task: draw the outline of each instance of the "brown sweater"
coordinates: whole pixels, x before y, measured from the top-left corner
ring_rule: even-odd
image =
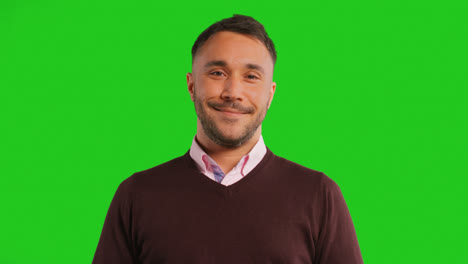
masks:
[[[284,264],[308,263],[321,264],[348,264],[363,263],[354,228],[348,209],[337,184],[321,172],[309,169],[275,155],[268,148],[265,157],[246,177],[229,186],[221,185],[199,172],[189,153],[158,166],[135,174],[122,182],[118,188],[109,208],[94,258],[93,264],[139,263],[146,264],[168,263],[173,264],[246,264],[250,263],[261,264],[273,263]]]

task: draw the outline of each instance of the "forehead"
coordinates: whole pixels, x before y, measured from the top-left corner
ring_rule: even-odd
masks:
[[[267,49],[263,43],[255,37],[227,31],[221,31],[209,38],[201,47],[195,57],[194,63],[194,67],[201,68],[208,62],[213,61],[225,61],[228,66],[236,67],[239,66],[245,66],[251,64],[257,64],[262,66],[267,71],[273,71],[273,63],[270,55]]]

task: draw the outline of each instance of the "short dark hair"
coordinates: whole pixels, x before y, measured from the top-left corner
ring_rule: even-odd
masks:
[[[274,44],[267,34],[263,25],[253,18],[249,16],[234,14],[232,17],[224,19],[215,23],[210,26],[199,35],[192,48],[192,62],[193,62],[197,53],[200,48],[210,37],[219,32],[224,31],[228,31],[252,36],[256,38],[262,42],[265,46],[269,52],[273,61],[274,66],[276,61],[277,56]]]

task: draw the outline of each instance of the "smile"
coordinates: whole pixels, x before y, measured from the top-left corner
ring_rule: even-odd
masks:
[[[216,111],[220,112],[228,116],[231,116],[236,117],[244,115],[246,113],[240,112],[234,109],[224,108],[219,108],[213,107]]]

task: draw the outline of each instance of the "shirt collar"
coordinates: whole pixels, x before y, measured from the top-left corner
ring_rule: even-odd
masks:
[[[267,151],[262,135],[261,134],[259,139],[249,153],[242,157],[237,165],[233,169],[233,171],[241,169],[240,173],[244,176],[250,172],[263,158]],[[208,163],[213,163],[217,165],[215,161],[210,157],[206,153],[200,146],[196,140],[196,135],[193,139],[189,154],[196,164],[198,168],[202,173],[206,174],[208,170],[212,170]]]

